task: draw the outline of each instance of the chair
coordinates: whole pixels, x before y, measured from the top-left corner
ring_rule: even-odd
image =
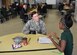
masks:
[[[0,23],[3,23],[5,19],[4,18],[4,17],[1,13],[0,11]]]
[[[10,8],[7,12],[9,13],[7,14],[9,18],[12,18],[12,11],[11,13]]]
[[[25,24],[28,20],[28,15],[26,15],[22,14],[22,11],[20,11],[20,17]]]
[[[6,21],[9,20],[8,15],[7,9],[6,11],[5,8],[2,8],[1,11],[1,13],[4,17]]]

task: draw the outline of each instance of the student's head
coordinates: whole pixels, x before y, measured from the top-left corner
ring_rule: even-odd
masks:
[[[39,21],[39,14],[35,11],[33,11],[31,15],[32,19],[36,21]]]
[[[25,5],[24,3],[23,8],[26,9],[27,7],[26,3]]]
[[[61,18],[59,25],[59,28],[63,30],[66,29],[70,29],[72,27],[73,23],[72,18],[71,20],[71,16],[67,15],[69,16],[64,17],[66,18]]]

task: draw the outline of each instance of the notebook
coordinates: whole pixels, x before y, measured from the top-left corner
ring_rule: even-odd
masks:
[[[44,44],[48,44],[53,42],[48,38],[46,37],[39,37],[38,42]]]

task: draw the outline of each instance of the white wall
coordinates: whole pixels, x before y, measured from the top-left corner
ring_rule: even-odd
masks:
[[[29,4],[34,4],[34,0],[29,0]]]
[[[14,2],[18,2],[18,0],[14,0]]]
[[[75,19],[77,22],[77,0],[76,0],[75,4],[76,2],[75,7]]]
[[[56,3],[57,9],[60,1],[61,0],[56,0]]]
[[[60,0],[58,1],[62,3],[63,1],[64,0]]]
[[[66,1],[64,0],[61,0],[59,1],[63,3],[63,1]],[[69,0],[65,0],[67,1],[65,2],[69,3]]]
[[[20,0],[20,3],[23,3],[23,0]]]
[[[24,3],[27,3],[27,0],[24,0]]]
[[[67,3],[69,3],[69,0],[67,0]]]
[[[46,3],[46,0],[41,0],[42,3]]]
[[[0,0],[0,9],[2,6],[2,0]]]
[[[11,0],[11,3],[14,3],[14,0]]]
[[[37,3],[45,3],[47,1],[45,0],[36,0]]]
[[[57,0],[46,0],[46,3],[51,5],[55,5]]]

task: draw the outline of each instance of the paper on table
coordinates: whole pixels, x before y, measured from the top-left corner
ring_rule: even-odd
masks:
[[[44,44],[45,43],[49,44],[47,43],[52,43],[52,42],[49,38],[45,37],[39,37],[39,41],[37,42],[42,43]]]

